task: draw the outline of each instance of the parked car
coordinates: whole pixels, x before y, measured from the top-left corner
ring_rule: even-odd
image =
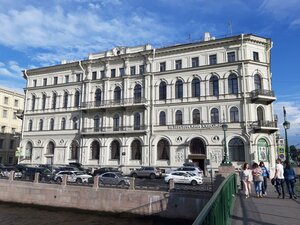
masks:
[[[153,179],[157,178],[162,176],[162,174],[161,170],[157,167],[141,167],[141,168],[131,171],[130,176],[135,177],[147,177]]]
[[[191,166],[182,166],[184,167],[180,167],[176,170],[179,171],[183,171],[188,172],[195,175],[196,176],[204,177],[203,176],[203,171],[198,168],[199,167]]]
[[[203,178],[199,176],[195,176],[193,175],[188,172],[180,171],[174,171],[166,175],[164,179],[166,183],[170,183],[168,182],[172,179],[174,182],[175,183],[189,184],[193,185],[202,184],[203,182]]]
[[[117,168],[107,167],[104,167],[94,170],[93,175],[94,176],[100,175],[105,173],[108,172],[122,173],[122,171],[121,171]]]
[[[73,162],[69,163],[69,166],[77,168],[79,171],[82,171],[88,174],[92,175],[91,173],[91,169],[83,167],[84,166],[80,163],[76,162]]]
[[[128,177],[125,177],[121,175],[123,174],[112,172],[108,172],[104,173],[99,176],[99,180],[101,184],[119,185],[126,186],[124,185],[129,186],[130,184]]]
[[[22,178],[28,180],[34,180],[35,174],[35,173],[39,173],[39,181],[46,182],[52,181],[53,179],[53,175],[50,170],[46,168],[34,167],[25,167],[22,174]]]
[[[61,183],[64,175],[67,175],[67,181],[69,182],[81,184],[82,183],[92,183],[93,179],[92,176],[85,173],[81,171],[59,171],[54,177],[54,181],[58,182],[56,183]]]

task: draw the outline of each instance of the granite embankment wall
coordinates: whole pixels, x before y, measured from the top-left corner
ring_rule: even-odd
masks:
[[[54,207],[61,207],[115,213],[128,213],[142,215],[154,215],[169,218],[176,218],[195,219],[203,207],[208,201],[210,197],[210,193],[203,192],[199,193],[182,193],[142,190],[106,188],[95,187],[52,184],[11,180],[4,180],[0,179],[0,201],[28,204],[42,205]]]

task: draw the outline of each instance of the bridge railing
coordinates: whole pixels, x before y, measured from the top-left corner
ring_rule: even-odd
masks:
[[[236,174],[232,174],[226,178],[222,183],[217,190],[203,209],[198,216],[192,225],[224,225],[228,224],[231,209],[232,209],[234,197],[237,191]]]

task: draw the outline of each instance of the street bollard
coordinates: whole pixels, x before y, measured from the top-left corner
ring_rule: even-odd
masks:
[[[14,180],[14,174],[15,172],[14,171],[10,171],[9,176],[9,180],[12,181]]]
[[[35,173],[34,179],[34,183],[39,183],[39,173]]]
[[[67,184],[67,176],[65,173],[62,178],[62,183],[61,184],[62,186],[66,186]]]
[[[134,190],[135,190],[135,178],[133,177],[131,178],[129,178],[129,182],[130,184],[129,189]]]
[[[169,191],[170,191],[175,188],[175,184],[173,179],[170,179],[169,182]]]
[[[93,188],[97,190],[99,187],[99,175],[95,176],[94,179]]]

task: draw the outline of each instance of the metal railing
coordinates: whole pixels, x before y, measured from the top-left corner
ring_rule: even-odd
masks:
[[[143,131],[147,129],[149,127],[144,125],[137,126],[137,125],[135,126],[127,126],[109,127],[86,127],[82,129],[82,132],[86,133],[103,132],[123,131],[139,131],[139,130]]]
[[[237,191],[236,178],[236,174],[232,174],[226,178],[222,183],[217,190],[203,209],[198,216],[192,225],[224,225],[228,224],[229,219],[231,210],[234,202],[234,196]]]
[[[260,89],[256,89],[258,90],[253,90],[251,93],[252,98],[257,97],[259,95],[267,96],[271,97],[275,97],[275,95],[274,91],[270,90]]]
[[[277,128],[277,123],[274,121],[270,121],[258,120],[260,121],[256,121],[252,123],[252,126],[255,128],[267,127],[272,128]]]
[[[127,105],[144,104],[146,103],[146,98],[126,98],[124,99],[117,99],[105,100],[97,101],[83,102],[81,108],[92,108],[107,107],[112,106]]]

